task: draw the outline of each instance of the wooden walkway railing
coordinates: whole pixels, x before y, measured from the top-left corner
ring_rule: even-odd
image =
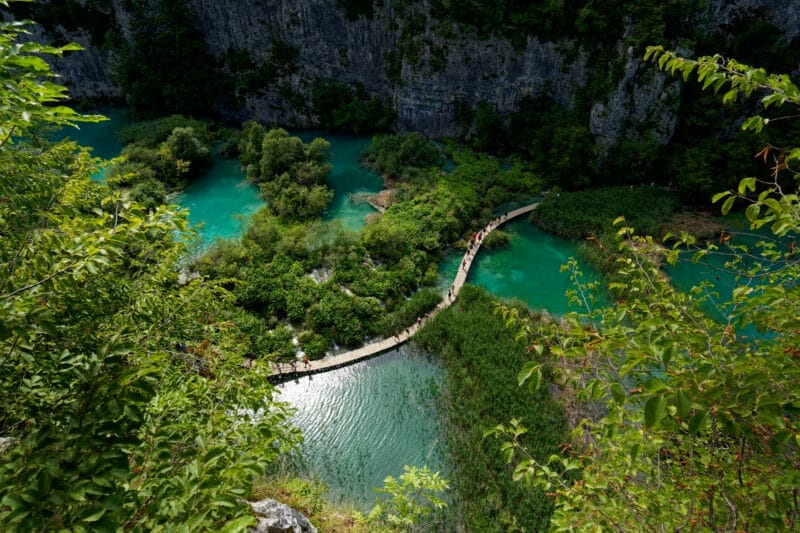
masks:
[[[390,350],[408,341],[425,322],[441,310],[448,307],[454,302],[466,280],[470,269],[482,242],[489,233],[509,220],[530,212],[538,206],[538,202],[511,211],[493,220],[479,231],[480,238],[475,239],[472,248],[466,252],[460,264],[456,276],[447,296],[425,317],[418,318],[417,322],[399,334],[379,341],[374,342],[357,349],[305,363],[298,361],[294,364],[286,363],[272,363],[272,369],[271,376],[288,379],[304,375],[318,373],[349,365],[360,360],[374,356]]]

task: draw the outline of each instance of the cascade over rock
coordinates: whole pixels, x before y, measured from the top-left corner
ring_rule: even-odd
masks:
[[[396,128],[401,132],[418,131],[434,137],[458,134],[455,112],[458,104],[473,108],[485,101],[501,114],[514,111],[523,97],[544,94],[571,108],[576,90],[587,84],[591,70],[608,66],[589,64],[589,54],[571,41],[543,42],[530,36],[521,48],[500,37],[481,38],[456,26],[445,38],[428,29],[420,36],[419,57],[413,62],[405,58],[393,67],[392,57],[397,51],[404,23],[388,1],[374,1],[374,16],[349,19],[334,0],[279,0],[268,2],[253,0],[187,0],[195,15],[197,24],[212,55],[222,59],[234,51],[247,53],[256,64],[268,63],[270,46],[277,40],[297,50],[296,68],[262,84],[257,91],[240,91],[238,105],[220,104],[220,113],[234,119],[256,118],[260,121],[302,127],[314,126],[317,120],[309,106],[293,106],[291,100],[309,102],[315,80],[330,79],[362,85],[368,94],[387,98],[397,110]],[[658,145],[669,141],[675,127],[681,83],[647,65],[631,49],[619,45],[617,53],[625,68],[607,95],[592,104],[589,126],[602,152],[622,137],[651,137]],[[99,43],[92,42],[85,32],[56,28],[57,39],[79,41],[88,51],[70,55],[53,66],[76,97],[119,97],[120,92],[111,79],[112,57]],[[715,30],[752,16],[768,21],[783,32],[786,41],[800,36],[800,4],[795,0],[710,0],[697,25]],[[131,39],[131,17],[124,0],[110,0],[107,8],[122,38]]]

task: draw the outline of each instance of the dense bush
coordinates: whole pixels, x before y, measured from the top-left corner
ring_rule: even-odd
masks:
[[[210,147],[202,142],[191,127],[185,128],[178,127],[174,129],[165,141],[164,145],[175,159],[190,164],[186,174],[188,178],[196,177],[206,170],[211,165],[212,157]]]
[[[462,185],[469,185],[475,192],[479,198],[484,209],[490,210],[505,202],[526,200],[542,192],[546,187],[546,182],[530,169],[529,165],[524,164],[517,159],[513,159],[507,164],[501,164],[500,160],[486,155],[476,154],[468,150],[451,150],[451,156],[457,166],[452,172],[449,180]]]
[[[613,230],[612,223],[617,217],[624,216],[626,220],[626,225],[648,235],[659,235],[662,226],[679,205],[678,198],[671,192],[660,187],[615,187],[574,192],[550,193],[532,214],[531,219],[545,230],[566,238],[578,239],[593,235],[598,237]]]
[[[378,301],[372,298],[365,298],[348,295],[335,285],[327,285],[318,303],[311,305],[307,312],[307,323],[311,329],[332,340],[338,345],[350,348],[358,346],[368,337],[380,333],[375,320],[382,318],[383,312]]]
[[[123,149],[124,160],[111,166],[107,174],[107,182],[114,185],[135,185],[140,182],[159,181],[164,186],[170,189],[180,188],[186,181],[202,174],[211,164],[211,150],[202,140],[192,127],[177,127],[158,145],[152,147],[137,143],[130,144]],[[148,141],[160,137],[152,134],[161,128],[147,126],[138,131],[148,131]]]
[[[166,202],[166,189],[163,183],[155,179],[147,178],[136,182],[131,189],[129,197],[131,201],[138,202],[150,211]]]
[[[67,93],[53,83],[43,56],[66,51],[16,40],[24,25],[0,22],[0,70],[5,74],[0,90],[3,128],[9,133],[0,144],[0,277],[3,281],[0,305],[0,433],[6,442],[0,457],[0,522],[4,531],[140,531],[243,530],[256,522],[244,500],[254,484],[299,437],[287,427],[286,407],[274,401],[265,365],[255,365],[246,373],[239,366],[247,348],[237,327],[219,318],[231,311],[230,299],[212,283],[196,279],[187,286],[178,284],[177,265],[186,248],[176,237],[188,228],[183,214],[163,205],[150,212],[91,179],[93,161],[73,143],[31,143],[35,127],[61,125],[82,120],[68,108],[49,105],[64,99]]]
[[[427,288],[416,292],[409,298],[405,300],[391,313],[387,315],[385,325],[385,334],[388,335],[398,333],[414,323],[418,318],[431,311],[438,305],[442,298],[437,289]]]
[[[300,138],[291,136],[284,130],[279,128],[264,132],[263,128],[254,122],[246,126],[239,143],[240,157],[247,170],[248,177],[260,183],[262,193],[271,211],[284,220],[306,220],[318,217],[331,201],[333,194],[326,184],[326,178],[332,167],[327,161],[330,157],[329,142],[317,137],[308,144],[304,144]]]
[[[495,229],[484,238],[481,247],[490,250],[502,248],[508,246],[511,238],[509,234],[499,229]]]
[[[485,290],[468,284],[463,287],[455,304],[437,315],[414,337],[417,342],[441,361],[446,371],[447,394],[441,398],[448,452],[453,462],[449,474],[462,506],[463,518],[471,531],[504,532],[512,524],[530,531],[546,530],[554,505],[541,489],[530,489],[512,481],[513,470],[506,465],[495,440],[483,438],[486,430],[513,417],[520,418],[530,430],[527,436],[529,449],[538,457],[544,459],[559,451],[559,446],[568,435],[564,413],[544,388],[535,394],[517,386],[516,373],[531,358],[523,342],[515,339],[515,332],[506,327],[504,319],[495,313],[495,301]],[[517,305],[518,312],[528,315],[524,305]]]
[[[326,350],[330,347],[331,341],[323,336],[313,332],[305,331],[298,336],[298,340],[301,348],[307,357],[312,360],[317,360],[322,358],[326,355]]]
[[[121,128],[115,132],[117,138],[128,144],[136,144],[148,148],[155,148],[165,141],[176,128],[191,128],[196,138],[206,144],[210,144],[214,139],[214,134],[210,131],[208,122],[202,120],[187,118],[181,115],[175,114],[168,116],[138,121]]]
[[[370,145],[365,151],[362,158],[364,164],[381,174],[393,179],[404,177],[413,172],[434,167],[440,167],[444,161],[442,150],[432,141],[415,132],[405,135],[377,135],[373,137]]]
[[[314,112],[317,116],[319,127],[335,131],[342,131],[361,134],[387,130],[391,128],[396,117],[396,111],[382,97],[369,95],[361,84],[349,85],[340,81],[331,79],[320,79],[315,82],[312,88],[312,101]]]

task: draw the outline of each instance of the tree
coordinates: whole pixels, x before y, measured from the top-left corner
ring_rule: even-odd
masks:
[[[239,331],[219,319],[230,306],[216,286],[198,280],[185,287],[178,284],[178,266],[186,247],[175,236],[187,230],[186,214],[162,205],[149,211],[90,179],[97,163],[73,143],[30,143],[35,128],[85,120],[72,110],[44,105],[67,97],[63,89],[44,80],[52,75],[43,60],[31,53],[58,53],[75,47],[51,48],[13,42],[24,26],[17,23],[1,23],[0,71],[5,75],[0,91],[0,128],[6,137],[0,148],[0,353],[0,433],[6,450],[0,454],[0,522],[7,531],[154,529],[242,530],[255,521],[244,501],[255,477],[262,475],[277,456],[298,440],[285,426],[286,408],[272,401],[272,389],[266,379],[269,369],[257,364],[246,373],[239,367],[244,350]]]
[[[588,288],[579,284],[571,296],[582,312],[568,314],[556,328],[525,323],[521,332],[531,336],[531,352],[538,356],[521,370],[519,380],[537,388],[550,370],[557,384],[583,401],[586,416],[575,425],[571,452],[542,461],[532,458],[517,440],[526,430],[516,421],[496,427],[488,433],[503,436],[507,459],[518,458],[513,477],[548,489],[558,506],[551,525],[556,529],[664,530],[695,529],[724,531],[798,529],[800,480],[800,368],[799,364],[800,266],[795,256],[795,240],[800,229],[800,205],[796,191],[800,148],[767,146],[758,155],[773,165],[770,179],[743,178],[736,190],[715,195],[725,214],[738,202],[748,204],[745,213],[752,229],[770,230],[754,247],[736,243],[724,251],[732,257],[726,266],[737,273],[736,284],[728,300],[716,306],[707,283],[684,293],[673,288],[659,268],[660,260],[676,261],[694,241],[689,235],[681,235],[669,250],[620,226],[618,268],[609,290],[616,301],[612,307],[594,307]],[[774,75],[719,56],[689,60],[655,46],[646,55],[665,70],[688,79],[695,75],[705,88],[724,91],[724,102],[758,93],[765,109],[782,105],[800,108],[800,92],[787,75]],[[744,122],[743,128],[759,132],[771,119],[755,115]],[[723,235],[720,243],[696,250],[695,257],[718,252],[728,237]],[[563,474],[580,470],[580,480],[569,484]],[[508,322],[517,323],[514,313],[505,311]],[[706,312],[713,304],[720,319]],[[577,265],[569,264],[577,279]]]
[[[220,74],[216,60],[209,52],[203,36],[196,27],[195,16],[187,3],[170,0],[141,0],[127,3],[131,14],[132,40],[124,43],[115,51],[114,73],[117,81],[125,94],[128,105],[136,112],[144,116],[156,116],[171,113],[181,113],[197,117],[207,117],[212,114],[212,103],[219,103],[219,94],[224,94],[223,86],[228,81]]]

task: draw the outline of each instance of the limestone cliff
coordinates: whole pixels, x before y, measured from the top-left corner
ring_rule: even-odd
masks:
[[[593,72],[608,66],[589,64],[589,54],[572,42],[543,42],[531,37],[521,47],[499,37],[481,38],[455,27],[446,37],[424,25],[415,36],[418,57],[397,61],[397,50],[403,33],[403,18],[396,15],[389,1],[376,1],[373,17],[350,20],[333,0],[188,0],[211,53],[222,61],[233,52],[245,52],[256,65],[268,64],[270,48],[277,40],[297,50],[297,68],[262,83],[258,90],[241,90],[236,108],[223,109],[228,115],[296,126],[313,126],[316,120],[310,108],[296,103],[309,100],[314,81],[326,78],[361,84],[368,93],[390,99],[397,111],[396,128],[401,131],[419,131],[434,137],[457,134],[456,105],[474,106],[485,101],[501,113],[512,112],[524,96],[546,94],[570,108],[577,89],[583,87]],[[631,49],[619,45],[617,60],[625,66],[609,93],[592,104],[589,126],[602,150],[622,136],[650,136],[660,144],[670,139],[675,124],[680,84],[643,63]],[[54,66],[77,98],[119,96],[119,91],[110,80],[110,54],[89,40],[85,32],[61,30],[58,38],[75,40],[87,46],[87,52],[72,55]],[[781,30],[787,40],[800,36],[800,8],[795,0],[711,0],[696,23],[712,29],[723,27],[743,17],[762,17]],[[125,9],[125,0],[109,1],[110,17],[123,39],[130,36],[130,18]],[[415,6],[427,18],[425,2]]]

